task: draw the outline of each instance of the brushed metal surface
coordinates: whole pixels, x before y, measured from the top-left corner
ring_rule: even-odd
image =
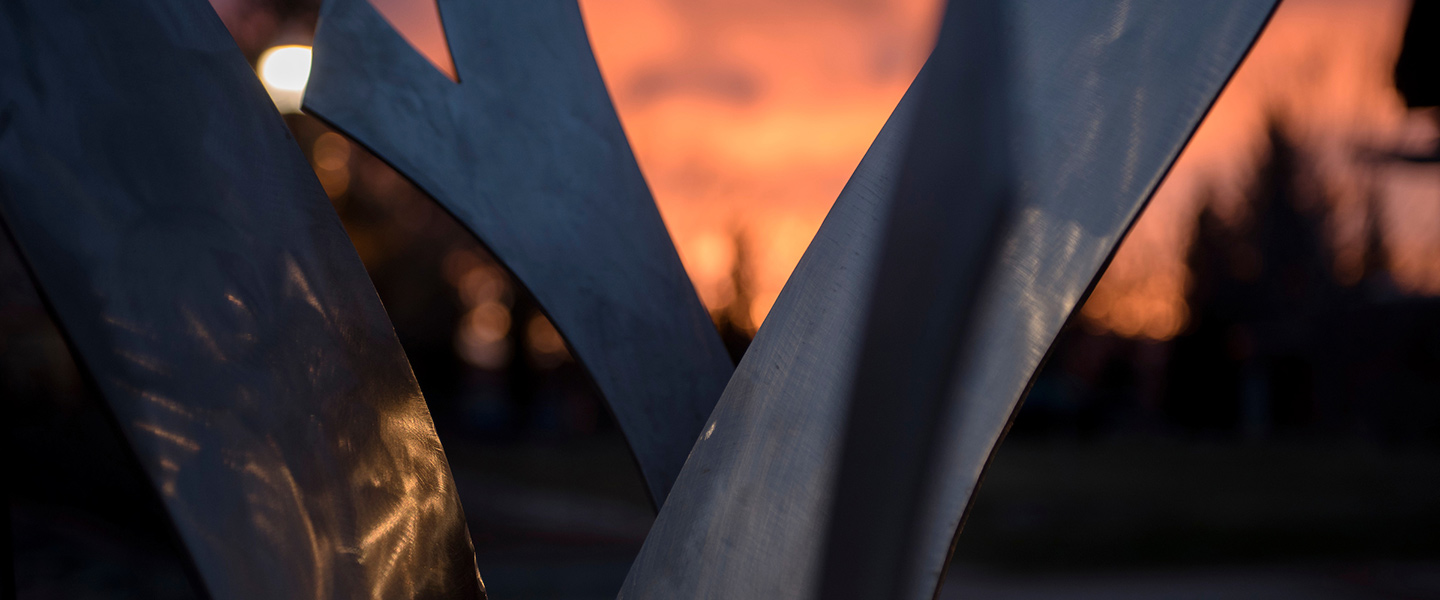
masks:
[[[303,155],[221,21],[205,0],[8,0],[0,5],[0,213],[45,300],[153,483],[211,598],[484,598],[484,593],[450,471],[412,372],[365,270]]]
[[[933,526],[922,508],[929,498],[945,495],[950,478],[934,469],[948,440],[941,430],[951,408],[954,367],[971,354],[984,351],[967,337],[976,329],[974,304],[993,265],[1001,235],[1012,216],[1015,179],[1011,155],[1010,58],[1006,8],[1002,0],[962,0],[948,3],[917,99],[911,132],[899,160],[874,277],[849,401],[825,539],[819,591],[811,596],[828,600],[922,597],[935,590],[935,582],[911,576],[927,559],[926,537]]]
[[[949,478],[918,508],[927,524],[912,588],[935,590],[977,481],[1044,354],[1267,20],[1274,1],[1161,2],[1028,0],[1010,3],[1011,92],[1016,130],[1012,152],[1017,183],[1012,214],[977,298],[950,402],[957,408],[938,428],[944,451],[935,464]],[[679,598],[811,597],[818,588],[823,543],[841,449],[840,443],[882,228],[917,96],[927,74],[922,72],[852,176],[738,367],[629,574],[620,596],[629,600]]]
[[[593,378],[631,446],[655,504],[660,506],[734,367],[684,271],[624,135],[595,62],[575,0],[440,0],[440,9],[459,81],[454,83],[412,48],[366,0],[331,0],[324,6],[317,34],[312,78],[304,100],[305,109],[357,140],[418,185],[468,227],[535,297]]]

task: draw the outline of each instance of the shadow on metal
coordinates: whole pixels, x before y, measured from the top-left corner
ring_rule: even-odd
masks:
[[[304,108],[356,140],[412,180],[467,226],[535,297],[595,381],[630,444],[656,506],[661,505],[734,367],[683,269],[611,105],[574,0],[441,0],[440,7],[459,83],[443,75],[407,43],[366,0],[331,0],[324,8],[316,38],[315,59]]]
[[[963,356],[981,351],[970,338],[975,301],[997,253],[997,241],[1012,217],[1014,177],[1011,161],[1010,72],[1006,10],[1000,0],[963,0],[947,4],[935,49],[924,68],[927,74],[916,103],[913,128],[900,161],[885,226],[849,402],[824,551],[820,588],[813,597],[827,599],[920,598],[936,589],[933,580],[912,576],[925,561],[924,541],[932,524],[922,517],[924,500],[943,495],[948,478],[934,468],[945,442],[940,429],[948,414],[953,368]]]
[[[1269,17],[1276,2],[1069,2],[1065,0],[1027,0],[1010,3],[1008,32],[1012,71],[1008,76],[1015,130],[1011,145],[1016,182],[1011,221],[1001,231],[988,273],[978,288],[949,391],[950,415],[936,425],[940,451],[932,472],[947,474],[926,497],[915,499],[923,537],[915,551],[915,570],[905,577],[913,598],[930,597],[939,586],[953,541],[986,464],[1057,332],[1075,309]],[[841,442],[885,218],[926,71],[922,71],[846,186],[737,369],[628,576],[622,593],[627,600],[674,598],[813,597],[819,588],[824,542],[841,454]]]
[[[91,377],[160,497],[208,593],[212,598],[484,598],[451,475],[415,380],[370,282],[323,191],[256,78],[209,4],[196,0],[14,0],[0,5],[0,214],[78,360]]]

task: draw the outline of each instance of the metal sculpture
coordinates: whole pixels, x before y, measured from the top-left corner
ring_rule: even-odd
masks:
[[[936,585],[914,571],[927,560],[923,543],[931,526],[921,510],[926,499],[943,495],[951,478],[934,467],[949,438],[941,434],[958,357],[985,351],[972,343],[974,307],[1011,214],[1014,177],[1010,163],[1011,139],[1005,11],[998,0],[976,0],[949,4],[916,104],[913,127],[898,165],[856,366],[829,520],[818,599],[913,598],[933,593]]]
[[[1011,221],[998,232],[997,251],[975,295],[948,393],[951,408],[935,434],[943,441],[931,472],[947,474],[940,485],[914,501],[923,536],[917,543],[909,597],[930,596],[937,588],[978,480],[1047,350],[1267,20],[1276,2],[1068,2],[1064,0],[1029,0],[1010,3],[1008,33],[1015,183]],[[852,379],[856,367],[882,229],[920,94],[930,74],[927,66],[897,108],[841,194],[736,371],[625,581],[623,598],[812,597],[819,588],[822,558]],[[993,57],[964,56],[964,61],[990,61]]]
[[[1268,18],[1275,1],[1154,2],[976,1],[951,7],[936,52],[863,159],[727,387],[731,365],[674,252],[603,87],[575,3],[567,0],[442,0],[458,82],[430,67],[365,0],[331,0],[325,7],[307,107],[389,161],[460,219],[533,291],[597,381],[632,446],[660,515],[625,583],[625,598],[876,596],[924,597],[935,593],[979,478],[1047,350]],[[214,13],[200,0],[13,0],[0,9],[0,214],[52,311],[155,486],[210,597],[484,598],[454,485],[419,389],[363,269],[313,175]]]
[[[324,7],[317,35],[314,68],[303,106],[386,160],[458,218],[531,291],[595,381],[630,444],[656,507],[663,502],[734,367],[683,269],[614,112],[591,51],[577,3],[572,0],[441,0],[440,7],[459,83],[445,76],[404,40],[366,0],[331,0]]]
[[[450,471],[408,363],[363,268],[313,173],[240,52],[209,5],[199,0],[12,0],[0,7],[0,212],[43,296],[156,488],[210,598],[484,598]]]

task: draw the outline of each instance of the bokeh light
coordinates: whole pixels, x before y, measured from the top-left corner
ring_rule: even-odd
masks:
[[[300,111],[301,100],[308,80],[312,57],[311,47],[300,45],[284,45],[271,48],[262,54],[257,64],[257,71],[268,92],[282,113],[296,113]]]

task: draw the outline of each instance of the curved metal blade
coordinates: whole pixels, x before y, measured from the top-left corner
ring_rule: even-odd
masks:
[[[322,14],[305,108],[361,143],[417,184],[461,221],[529,288],[594,379],[627,438],[657,507],[662,503],[734,367],[684,271],[630,149],[592,55],[575,0],[443,0],[439,3],[460,83],[449,80],[420,55],[364,0],[329,0]]]
[[[1010,4],[1012,115],[1021,128],[1013,150],[1017,180],[1011,222],[1000,233],[998,251],[978,291],[950,402],[959,409],[938,428],[944,451],[935,471],[952,474],[920,507],[928,533],[918,550],[912,589],[937,589],[955,535],[983,468],[1049,346],[1252,43],[1275,6],[1273,1],[1162,2],[1026,0]],[[922,71],[846,186],[740,364],[628,575],[621,595],[628,600],[672,598],[812,597],[818,588],[825,533],[841,452],[841,439],[883,224],[919,91],[927,74]]]
[[[936,589],[932,581],[912,574],[926,559],[925,537],[934,526],[922,511],[926,500],[944,495],[950,479],[934,469],[949,440],[940,434],[949,412],[955,365],[982,350],[967,335],[976,329],[975,306],[997,251],[1011,215],[1015,183],[1010,154],[1014,129],[1008,104],[1010,71],[1006,12],[1000,0],[962,0],[948,3],[938,41],[925,67],[927,74],[916,102],[914,124],[897,170],[854,375],[825,544],[822,574],[816,599],[922,598]]]
[[[0,5],[0,211],[43,296],[156,488],[211,598],[484,598],[484,592],[448,466],[417,385],[381,304],[332,207],[278,114],[216,14],[204,0],[11,0]]]

